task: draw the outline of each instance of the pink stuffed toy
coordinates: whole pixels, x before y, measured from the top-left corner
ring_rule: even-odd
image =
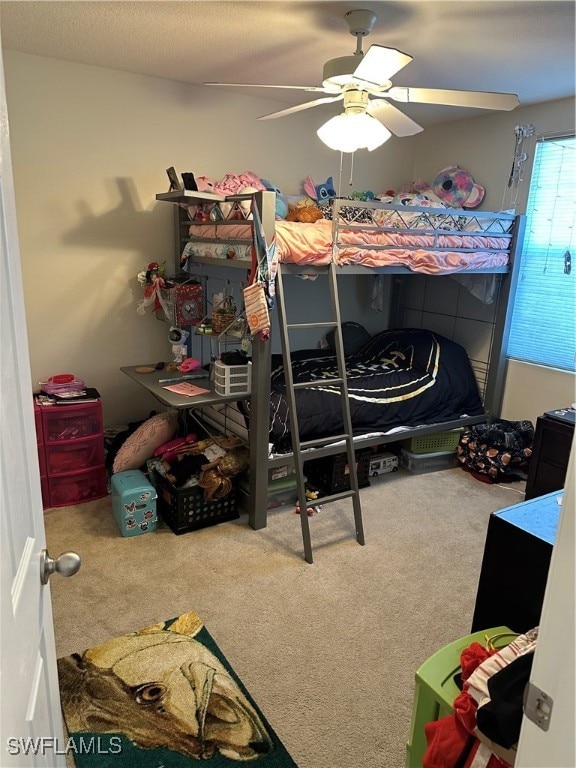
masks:
[[[256,191],[265,189],[265,186],[257,175],[250,171],[246,171],[238,175],[233,173],[227,173],[223,179],[214,185],[214,192],[225,195],[229,195],[240,194],[242,189],[246,187],[252,187]]]
[[[445,168],[438,173],[432,184],[432,189],[436,195],[442,199],[445,203],[451,207],[462,208],[476,208],[482,201],[485,194],[485,188],[479,184],[476,184],[470,173],[456,165]]]
[[[192,357],[187,358],[178,366],[178,370],[183,373],[188,373],[200,370],[201,366],[201,361]]]
[[[424,195],[430,200],[440,202],[449,207],[469,209],[478,207],[485,196],[485,189],[482,185],[475,183],[470,173],[461,167],[454,165],[442,169],[436,176],[431,185],[419,179],[411,185],[404,186],[401,191],[408,192],[416,192]]]
[[[217,182],[213,179],[206,176],[197,176],[196,181],[197,187],[199,192],[213,192]]]

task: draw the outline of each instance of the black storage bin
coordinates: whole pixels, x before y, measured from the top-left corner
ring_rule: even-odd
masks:
[[[350,489],[350,484],[348,462],[346,453],[306,461],[304,465],[304,472],[309,482],[325,494],[329,495]],[[369,474],[371,451],[357,451],[355,455],[357,464],[356,468],[359,488],[370,486]]]
[[[158,493],[157,506],[158,513],[175,534],[180,534],[239,518],[239,514],[237,506],[237,492],[235,488],[228,494],[222,498],[210,501],[205,499],[203,489],[198,486],[194,486],[187,488],[177,489],[164,477],[155,470],[153,481]]]

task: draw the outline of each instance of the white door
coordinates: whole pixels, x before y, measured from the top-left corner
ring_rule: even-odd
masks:
[[[539,635],[529,682],[547,695],[552,702],[548,730],[542,730],[533,720],[523,717],[516,763],[517,768],[576,768],[575,712],[576,698],[576,668],[575,664],[576,644],[575,610],[576,600],[575,537],[576,442],[574,438],[567,473],[563,502],[556,540],[552,555],[543,605]],[[546,714],[549,700],[542,700],[541,713]]]
[[[42,586],[40,576],[41,553],[45,546],[45,540],[38,459],[35,433],[31,382],[17,231],[7,115],[3,63],[0,56],[0,247],[1,251],[0,296],[1,387],[0,392],[0,525],[1,596],[0,719],[0,767],[9,768],[24,766],[43,766],[57,768],[65,766],[64,750],[49,586]]]

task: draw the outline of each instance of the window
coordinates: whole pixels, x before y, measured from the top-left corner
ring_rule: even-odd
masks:
[[[574,226],[576,217],[576,185],[575,138],[571,136],[537,141],[527,209],[527,220],[508,346],[508,356],[516,359],[571,371],[576,371],[576,239]]]

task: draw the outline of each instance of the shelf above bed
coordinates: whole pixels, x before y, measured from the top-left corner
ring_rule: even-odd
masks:
[[[213,265],[222,268],[238,268],[250,271],[252,266],[251,261],[243,259],[223,259],[207,257],[198,257],[189,258],[189,264],[198,264]]]
[[[192,205],[196,202],[200,201],[217,202],[223,202],[227,200],[226,196],[213,193],[192,191],[190,190],[180,190],[163,193],[156,194],[156,200],[161,201],[169,202],[177,204]]]

